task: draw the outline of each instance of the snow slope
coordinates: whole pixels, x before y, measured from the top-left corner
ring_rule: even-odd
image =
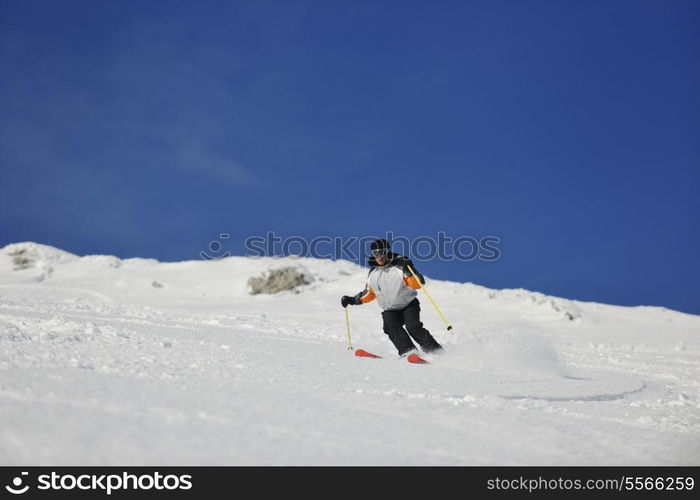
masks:
[[[474,284],[427,280],[428,289],[454,327],[449,334],[426,298],[421,297],[424,323],[449,352],[428,366],[411,365],[398,358],[383,332],[377,303],[349,308],[353,345],[386,356],[381,360],[356,358],[348,349],[341,295],[362,290],[367,270],[347,261],[231,257],[223,260],[164,263],[146,259],[121,259],[111,256],[78,256],[35,243],[15,243],[0,250],[0,465],[165,464],[495,465],[526,464],[573,465],[700,464],[700,317],[656,307],[622,307],[572,301],[523,290],[491,290]],[[290,265],[300,267],[314,281],[293,291],[272,295],[249,295],[246,281],[268,269]]]

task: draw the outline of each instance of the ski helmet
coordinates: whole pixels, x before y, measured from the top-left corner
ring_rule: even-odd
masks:
[[[371,243],[371,251],[373,255],[382,255],[388,253],[390,246],[389,242],[385,239],[378,239]]]

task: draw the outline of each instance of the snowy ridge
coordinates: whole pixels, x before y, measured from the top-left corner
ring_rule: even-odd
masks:
[[[112,256],[79,256],[37,243],[17,243],[0,249],[0,460],[4,464],[172,464],[700,464],[700,317],[656,307],[625,307],[575,301],[524,290],[493,290],[474,284],[426,279],[428,288],[456,331],[449,334],[428,301],[421,297],[422,320],[449,352],[426,366],[410,366],[398,358],[381,328],[380,312],[375,304],[349,308],[352,343],[386,357],[382,360],[357,359],[349,351],[340,296],[363,288],[367,270],[350,262],[299,258],[259,258],[231,257],[222,260],[161,263],[152,259],[122,259]],[[310,278],[310,284],[274,295],[249,295],[247,279],[283,266],[295,266]]]

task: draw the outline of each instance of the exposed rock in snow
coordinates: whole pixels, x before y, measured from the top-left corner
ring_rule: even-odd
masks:
[[[293,290],[300,286],[307,284],[311,282],[307,275],[301,272],[295,267],[282,267],[284,268],[274,269],[267,271],[260,277],[253,277],[249,278],[248,283],[251,289],[251,294],[254,295],[262,293],[267,294],[275,294],[280,292]]]

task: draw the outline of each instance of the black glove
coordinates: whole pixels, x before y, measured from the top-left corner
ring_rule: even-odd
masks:
[[[405,257],[401,256],[397,256],[393,261],[394,265],[396,265],[404,269],[405,272],[409,273],[409,275],[413,275],[412,274],[408,268],[409,265],[411,268],[415,268],[411,260]]]
[[[346,295],[341,298],[341,304],[344,308],[348,306],[349,305],[357,305],[357,303],[355,297],[349,296]]]
[[[415,269],[415,267],[411,260],[402,256],[398,256],[394,261],[395,265],[401,266],[405,273],[410,276],[414,276],[418,279],[421,284],[425,284],[425,279],[423,275]],[[409,267],[415,271],[415,273],[410,271]]]

